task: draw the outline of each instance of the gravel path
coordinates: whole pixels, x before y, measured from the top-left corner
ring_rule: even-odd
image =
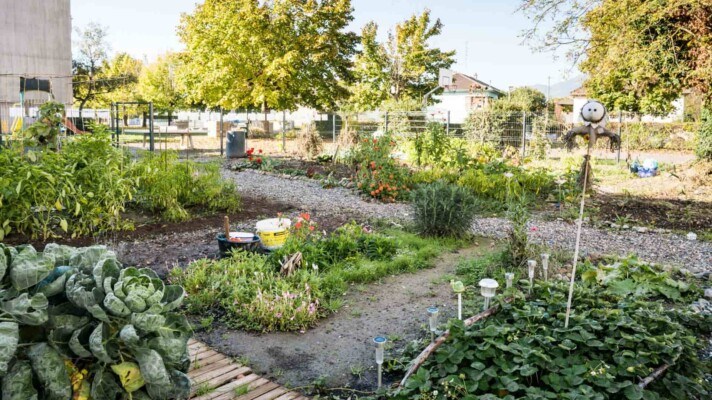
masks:
[[[223,175],[234,180],[242,193],[254,196],[292,204],[297,208],[315,213],[321,218],[345,213],[358,217],[406,221],[412,218],[412,210],[409,204],[389,204],[367,201],[351,190],[343,188],[324,189],[318,182],[296,179],[251,171],[236,172],[226,170]],[[683,267],[695,272],[712,270],[712,242],[689,241],[679,235],[648,232],[642,233],[628,230],[618,231],[596,228],[584,225],[582,236],[581,250],[583,254],[620,255],[638,254],[642,259],[662,264]],[[546,243],[564,249],[573,250],[575,241],[575,224],[562,221],[541,221],[534,219],[531,223],[539,229],[530,236],[535,242]],[[484,236],[502,238],[506,236],[509,224],[505,218],[479,218],[473,222],[473,233]]]
[[[348,214],[358,216],[362,218],[385,219],[397,221],[403,221],[411,218],[412,211],[410,206],[406,204],[386,204],[378,202],[366,201],[352,190],[340,187],[328,189],[324,189],[317,181],[272,175],[250,170],[239,172],[224,170],[223,176],[234,181],[237,185],[240,193],[257,197],[263,197],[291,204],[301,210],[318,214],[322,218],[329,215]]]

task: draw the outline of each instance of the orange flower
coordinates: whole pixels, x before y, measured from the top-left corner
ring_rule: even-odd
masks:
[[[309,221],[310,219],[310,214],[308,213],[302,213],[301,212],[300,217],[306,221]]]
[[[375,191],[371,191],[370,194],[371,196],[375,196],[376,192],[375,194]]]
[[[312,225],[310,225],[309,228],[310,231],[312,231],[316,228]]]
[[[296,225],[295,223],[295,228],[298,229],[300,229],[302,227],[302,223],[301,221],[297,221]]]

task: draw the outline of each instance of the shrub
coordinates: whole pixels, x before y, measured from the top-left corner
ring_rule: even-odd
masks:
[[[712,110],[703,109],[702,120],[699,131],[696,148],[696,154],[698,158],[703,160],[712,161]]]
[[[239,209],[240,201],[233,183],[225,181],[220,175],[220,166],[216,163],[198,163],[189,161],[179,162],[176,152],[162,152],[160,153],[145,153],[136,163],[132,170],[132,175],[137,179],[138,185],[136,197],[139,204],[143,207],[154,212],[160,212],[165,219],[171,221],[185,221],[191,216],[186,208],[197,206],[202,206],[212,211],[219,211],[233,212]]]
[[[311,123],[306,125],[299,133],[297,137],[297,142],[298,150],[301,156],[308,159],[312,159],[321,154],[323,147],[323,140],[318,131],[315,124]]]
[[[421,185],[412,192],[412,199],[415,210],[415,223],[418,230],[423,234],[435,236],[462,236],[468,233],[473,219],[478,209],[476,198],[466,189],[442,181],[438,181],[430,184]]]
[[[357,168],[355,179],[358,189],[374,198],[391,202],[407,198],[407,194],[410,190],[410,172],[406,167],[399,165],[397,161],[390,156],[396,145],[395,141],[388,134],[380,138],[363,139],[352,155],[353,160],[357,163]]]
[[[185,317],[173,311],[181,304],[185,291],[179,286],[165,285],[151,269],[122,268],[114,254],[102,246],[79,248],[50,244],[39,254],[32,246],[6,247],[0,244],[0,319],[0,340],[2,347],[0,354],[0,375],[4,375],[2,390],[2,399],[59,399],[82,398],[104,399],[120,397],[125,398],[162,399],[187,398],[190,391],[190,380],[186,374],[190,363],[187,346],[191,329]]]

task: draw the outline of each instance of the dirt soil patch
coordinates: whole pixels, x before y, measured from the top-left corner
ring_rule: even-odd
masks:
[[[364,390],[375,390],[376,374],[372,341],[374,336],[385,335],[396,348],[403,348],[410,340],[425,336],[426,308],[435,305],[439,307],[442,315],[441,322],[455,316],[457,304],[447,277],[453,273],[460,258],[481,255],[492,247],[493,241],[489,239],[478,239],[478,246],[444,254],[437,259],[435,267],[414,273],[388,277],[377,283],[366,285],[353,285],[344,297],[344,307],[336,313],[321,321],[318,326],[303,333],[281,333],[258,334],[227,329],[218,322],[211,331],[198,333],[198,337],[225,354],[249,360],[249,364],[254,370],[267,375],[282,384],[292,387],[308,386],[321,378],[328,387],[349,387]],[[384,385],[399,378],[384,376]]]
[[[708,202],[674,199],[660,199],[624,196],[624,195],[599,194],[594,197],[593,202],[599,211],[599,217],[607,221],[615,222],[619,218],[627,219],[629,224],[655,227],[675,230],[696,232],[712,228],[712,202]]]

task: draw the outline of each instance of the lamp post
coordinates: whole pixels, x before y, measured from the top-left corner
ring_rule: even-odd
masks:
[[[376,350],[375,355],[376,361],[378,368],[378,389],[380,389],[382,385],[382,365],[384,361],[384,352],[385,344],[388,340],[382,336],[378,336],[373,339],[373,343],[375,344]]]
[[[438,317],[439,311],[437,307],[429,307],[427,310],[429,321],[429,326],[431,334],[431,342],[434,342],[435,335],[436,329],[437,331]]]
[[[529,292],[531,293],[532,288],[533,284],[533,280],[535,275],[535,271],[537,263],[535,260],[529,260],[527,261],[528,269],[528,275],[530,282],[530,287]]]
[[[511,273],[507,272],[509,273],[505,273],[506,287],[507,289],[511,289],[513,281],[514,275],[515,274]]]
[[[541,253],[542,265],[543,273],[544,277],[544,281],[548,281],[548,269],[549,259],[550,255],[547,253],[543,253],[542,255]]]
[[[496,280],[487,278],[482,280],[478,283],[481,289],[481,295],[485,298],[484,305],[485,310],[489,308],[490,299],[495,296],[496,291],[498,284]]]

